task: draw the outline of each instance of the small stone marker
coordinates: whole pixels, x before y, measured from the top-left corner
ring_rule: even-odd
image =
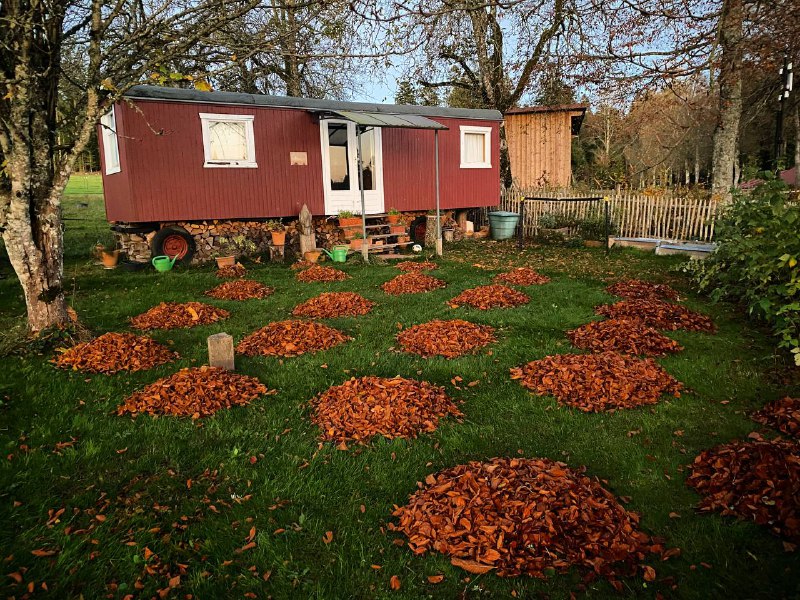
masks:
[[[211,335],[207,339],[209,358],[209,365],[213,367],[221,367],[227,370],[234,371],[234,352],[233,337],[225,332]]]

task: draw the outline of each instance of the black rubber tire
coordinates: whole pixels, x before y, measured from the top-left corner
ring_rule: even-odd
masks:
[[[162,228],[157,231],[151,242],[152,257],[166,255],[172,257],[175,253],[170,253],[165,247],[165,242],[169,243],[169,239],[177,236],[184,239],[185,245],[185,252],[180,256],[176,262],[189,265],[196,251],[196,245],[193,236],[187,232],[184,228],[177,226],[167,226]]]
[[[419,216],[412,221],[409,228],[409,235],[414,243],[424,246],[425,242],[425,227],[420,228],[419,225],[427,226],[427,216]]]

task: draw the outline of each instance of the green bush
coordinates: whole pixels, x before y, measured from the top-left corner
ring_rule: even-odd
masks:
[[[800,367],[800,234],[800,203],[793,201],[785,194],[786,186],[780,181],[768,181],[748,196],[739,193],[717,223],[717,249],[703,264],[693,266],[693,278],[700,290],[709,294],[713,300],[729,299],[745,303],[751,315],[770,324],[779,340],[779,346],[793,352],[795,363]]]

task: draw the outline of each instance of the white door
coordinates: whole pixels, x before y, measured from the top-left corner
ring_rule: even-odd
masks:
[[[355,123],[342,120],[323,120],[320,125],[321,131],[323,178],[326,214],[334,215],[343,210],[361,214],[361,201],[357,157],[357,140]],[[366,215],[384,213],[381,128],[373,128],[361,134],[365,211]]]

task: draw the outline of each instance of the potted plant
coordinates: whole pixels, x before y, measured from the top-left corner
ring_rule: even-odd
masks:
[[[363,222],[360,214],[345,210],[346,211],[340,211],[338,216],[339,226],[343,228],[350,227],[354,227],[359,225]]]
[[[278,220],[270,220],[266,222],[266,228],[270,231],[272,239],[272,244],[275,246],[284,246],[286,238],[286,231],[282,222]]]
[[[216,239],[215,247],[212,253],[219,269],[228,266],[233,266],[236,261],[236,246],[234,242],[231,238],[221,236]]]
[[[364,241],[362,232],[355,232],[350,242],[350,248],[355,251],[360,250],[362,247]]]
[[[120,250],[116,249],[110,250],[104,248],[100,253],[100,258],[103,264],[104,268],[108,269],[112,269],[116,267],[118,262]]]
[[[589,247],[600,247],[604,245],[606,234],[605,222],[603,218],[587,218],[579,224],[580,237],[584,240],[584,246]],[[611,235],[614,233],[612,223],[609,223],[608,234]]]
[[[391,225],[390,224],[389,229],[390,234],[404,234],[406,231],[406,227],[403,225]]]
[[[397,224],[400,221],[401,215],[400,211],[395,208],[389,208],[387,215],[387,222],[391,225]]]

